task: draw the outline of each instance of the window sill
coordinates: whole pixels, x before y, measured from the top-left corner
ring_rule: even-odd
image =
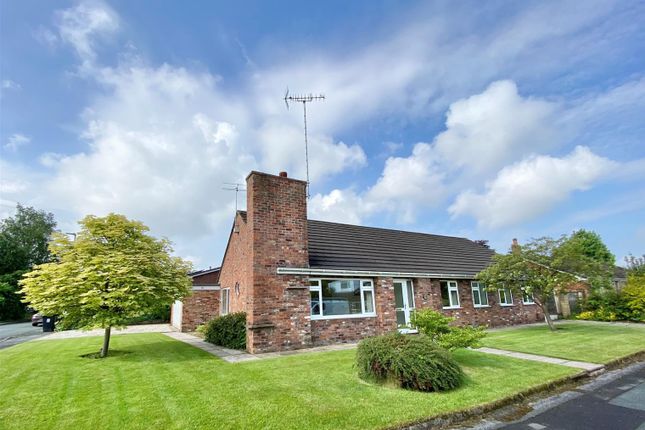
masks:
[[[460,309],[463,307],[459,306],[452,306],[448,307],[444,307],[441,309],[446,310],[451,310]]]
[[[526,303],[524,302],[521,304],[526,305],[535,305],[535,302]]]
[[[489,308],[492,306],[488,305],[474,305],[473,307],[477,309],[480,308]]]
[[[512,307],[515,305],[513,304],[500,304],[501,307]]]
[[[397,329],[399,333],[404,334],[418,334],[418,330],[414,329],[410,329],[400,328],[401,329]]]
[[[375,318],[376,314],[353,314],[348,315],[343,315],[321,316],[311,316],[311,320],[313,321],[318,320],[325,320],[344,319],[367,318]]]

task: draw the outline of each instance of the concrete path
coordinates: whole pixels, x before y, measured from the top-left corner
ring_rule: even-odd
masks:
[[[168,324],[143,324],[141,325],[137,325],[129,326],[123,329],[114,329],[111,331],[111,335],[131,334],[148,333],[164,333],[172,331],[172,327]],[[86,331],[80,330],[70,330],[52,333],[40,338],[34,340],[38,341],[63,339],[98,336],[102,336],[104,333],[104,329],[95,329]]]
[[[234,350],[221,347],[211,344],[196,336],[187,333],[173,332],[163,333],[174,339],[178,340],[205,351],[222,359],[230,363],[235,363],[274,358],[299,354],[321,352],[345,350],[356,348],[357,344],[341,344],[317,347],[297,350],[255,354],[251,354],[244,351]]]
[[[224,360],[230,362],[239,362],[257,360],[258,358],[252,354],[247,353],[244,351],[229,349],[214,345],[196,336],[187,333],[177,332],[166,332],[165,335],[182,342],[203,350]]]
[[[602,370],[604,366],[600,364],[577,361],[562,359],[551,357],[503,350],[485,347],[482,347],[475,350],[477,351],[495,355],[499,355],[521,359],[546,363],[561,365],[580,369],[590,372]]]

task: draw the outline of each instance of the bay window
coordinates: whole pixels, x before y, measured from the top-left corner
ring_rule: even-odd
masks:
[[[375,307],[374,286],[372,280],[360,279],[310,279],[311,319],[339,318],[348,317],[375,316]]]

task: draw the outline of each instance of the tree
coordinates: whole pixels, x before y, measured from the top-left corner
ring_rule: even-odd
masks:
[[[562,242],[554,252],[555,265],[564,270],[575,273],[584,273],[590,286],[596,291],[601,291],[610,287],[615,265],[615,257],[609,250],[597,233],[581,229],[573,232],[568,238],[563,238]]]
[[[35,265],[47,262],[50,257],[47,245],[49,239],[56,225],[53,214],[17,204],[15,215],[0,221],[0,320],[10,320],[23,318],[25,314],[25,307],[18,292],[18,281],[23,274]]]
[[[645,321],[645,254],[641,257],[635,257],[631,255],[626,258],[627,266],[627,282],[621,293],[625,298],[628,306],[632,313],[632,319],[639,321]]]
[[[66,235],[55,234],[49,248],[56,261],[39,265],[31,272],[26,274],[21,283],[27,301],[42,312],[49,315],[57,315],[64,324],[72,324],[82,329],[101,328],[105,329],[101,357],[108,356],[111,328],[124,326],[130,320],[164,304],[180,299],[190,292],[191,283],[188,273],[192,266],[180,258],[171,256],[172,249],[167,239],[158,240],[146,233],[150,230],[141,222],[129,220],[123,215],[111,214],[105,217],[88,216],[79,222],[81,229],[73,242]]]
[[[485,283],[488,289],[499,290],[508,289],[522,295],[532,295],[535,302],[542,310],[549,328],[555,332],[555,327],[550,317],[546,304],[548,299],[555,294],[560,294],[566,286],[581,278],[557,266],[561,246],[567,238],[554,239],[546,237],[539,239],[535,239],[520,247],[514,247],[512,252],[502,255],[497,253],[493,258],[493,263],[477,275],[477,279]]]

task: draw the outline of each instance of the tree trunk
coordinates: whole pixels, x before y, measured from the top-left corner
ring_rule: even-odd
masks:
[[[555,331],[557,330],[553,321],[550,316],[550,314],[547,308],[546,302],[547,301],[542,299],[542,297],[538,297],[534,295],[534,299],[536,304],[541,308],[544,314],[545,320],[547,322],[548,326],[551,331]]]
[[[105,328],[105,330],[103,344],[103,346],[100,353],[100,357],[103,358],[107,357],[109,348],[111,330],[111,326],[109,326]]]

